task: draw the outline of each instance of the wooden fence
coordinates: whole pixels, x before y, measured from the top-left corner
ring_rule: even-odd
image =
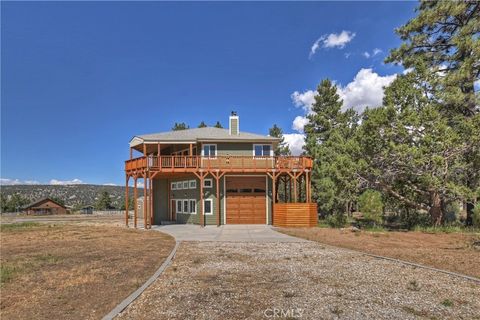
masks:
[[[317,205],[316,203],[274,203],[273,221],[273,225],[277,227],[312,227],[316,226],[318,222]]]

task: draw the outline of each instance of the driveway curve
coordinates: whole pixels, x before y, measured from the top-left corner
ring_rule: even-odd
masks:
[[[462,278],[392,261],[374,258],[363,254],[290,237],[277,236],[277,232],[270,228],[230,226],[226,228],[171,225],[156,229],[170,234],[182,241],[171,265],[142,295],[119,315],[120,319],[291,319],[420,319],[424,318],[453,319],[480,319],[480,285]]]

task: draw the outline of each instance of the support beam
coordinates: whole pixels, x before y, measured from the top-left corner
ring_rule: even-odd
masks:
[[[137,187],[137,176],[135,176],[134,179],[134,228],[137,228],[137,224],[138,210],[138,205],[137,198],[138,200]]]
[[[125,219],[126,227],[130,226],[129,225],[129,177],[127,174],[126,179],[126,183],[125,200]]]
[[[153,189],[153,180],[151,176],[150,175],[149,181],[150,179],[150,195],[149,199],[150,207],[150,227],[153,225],[154,221],[154,217],[153,210],[154,206]]]
[[[143,189],[144,191],[143,211],[144,223],[144,228],[146,229],[148,228],[148,224],[147,217],[148,212],[147,193],[148,183],[148,179],[146,174],[143,175],[144,187]]]
[[[221,223],[220,218],[220,182],[219,184],[220,178],[218,172],[217,173],[215,176],[216,182],[216,204],[217,226],[220,226]]]
[[[298,199],[297,188],[297,177],[295,174],[293,182],[294,188],[294,203],[296,203]]]
[[[129,150],[130,148],[130,161],[133,157],[133,150],[130,146]]]
[[[144,143],[143,146],[143,155],[146,156],[147,156],[146,143]]]
[[[202,172],[200,175],[200,201],[199,205],[200,215],[199,214],[200,220],[200,224],[203,228],[204,224],[204,214],[203,210],[204,202],[203,188],[204,176]]]

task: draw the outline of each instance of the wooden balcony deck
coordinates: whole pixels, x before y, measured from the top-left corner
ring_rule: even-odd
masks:
[[[146,170],[156,172],[174,173],[175,172],[194,172],[202,170],[209,171],[217,170],[231,172],[267,172],[275,170],[282,171],[298,171],[311,170],[313,163],[312,159],[308,157],[282,156],[265,157],[249,156],[219,156],[213,157],[191,156],[143,156],[141,157],[125,161],[125,170],[127,174]]]

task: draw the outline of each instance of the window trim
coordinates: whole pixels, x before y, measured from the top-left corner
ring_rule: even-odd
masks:
[[[177,181],[176,183],[177,185],[176,190],[183,190],[183,182],[181,181]]]
[[[182,208],[184,212],[182,213],[186,214],[190,214],[190,204],[189,199],[182,199],[182,207],[184,208]],[[185,213],[185,202],[187,205],[186,209],[187,209]]]
[[[197,204],[196,199],[188,199],[189,203],[189,214],[196,215],[197,211]],[[196,210],[192,211],[192,202],[194,202],[194,209]]]
[[[213,187],[213,179],[211,178],[206,178],[208,179],[204,179],[203,182],[203,188],[208,189],[214,188]],[[210,186],[206,186],[205,183],[206,181],[210,181]]]
[[[213,207],[213,199],[204,199],[204,202],[202,208],[204,216],[205,215],[213,215],[214,208]],[[205,210],[205,206],[206,208],[205,203],[206,201],[210,202],[211,213],[210,211],[210,213],[206,213]]]
[[[195,180],[189,180],[189,189],[196,189],[197,187],[197,181]],[[193,187],[192,185],[193,182]]]
[[[171,185],[170,190],[176,190],[176,185],[177,187],[176,182],[171,182]]]
[[[189,182],[190,181],[186,180],[182,182],[182,187],[184,190],[189,189]]]
[[[179,214],[183,213],[183,203],[182,199],[175,199],[176,203],[176,213],[181,213]],[[180,209],[179,211],[178,203],[181,203],[180,208]]]
[[[253,148],[252,153],[254,157],[273,157],[273,145],[271,144],[253,144]],[[261,156],[257,156],[255,153],[255,150],[256,146],[261,146],[262,148],[262,154]],[[269,155],[263,155],[263,146],[269,146],[270,148],[270,150]]]
[[[201,155],[202,157],[206,157],[212,159],[216,159],[218,152],[218,148],[217,144],[203,144],[202,146]],[[204,150],[205,146],[215,146],[215,152],[213,156],[209,155],[210,156],[206,156]],[[209,151],[210,153],[210,150]]]

